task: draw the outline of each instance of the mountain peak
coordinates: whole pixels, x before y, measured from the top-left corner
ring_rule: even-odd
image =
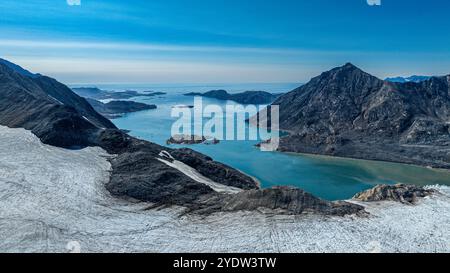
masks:
[[[363,79],[366,81],[374,82],[381,81],[376,77],[364,71],[358,67],[353,64],[349,62],[342,66],[334,68],[328,71],[321,74],[317,79],[322,80],[331,81],[335,81],[337,80],[341,82],[344,81],[352,81],[356,80],[359,81]]]
[[[357,67],[353,64],[351,62],[347,62],[344,66],[341,67],[344,68],[353,68],[351,69],[359,68]]]
[[[337,67],[336,70],[341,71],[353,72],[356,71],[367,74],[366,72],[365,72],[361,69],[353,64],[349,62],[344,65],[340,67]]]

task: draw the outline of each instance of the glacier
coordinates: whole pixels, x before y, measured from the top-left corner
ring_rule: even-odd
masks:
[[[151,204],[112,197],[104,187],[110,176],[111,166],[107,158],[113,157],[98,147],[91,147],[80,150],[69,150],[42,144],[38,138],[28,131],[0,126],[0,252],[252,252],[450,252],[450,188],[445,186],[432,186],[440,193],[422,199],[414,206],[391,202],[377,202],[369,203],[350,201],[364,206],[369,215],[339,217],[312,215],[289,216],[272,213],[254,212],[217,213],[209,216],[183,213],[184,209],[180,207],[149,209]]]

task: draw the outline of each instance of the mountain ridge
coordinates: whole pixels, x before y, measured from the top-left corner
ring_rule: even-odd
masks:
[[[272,105],[279,105],[280,113],[280,129],[292,132],[289,136],[281,138],[279,150],[287,152],[298,152],[387,161],[445,168],[450,168],[450,154],[448,150],[450,143],[450,101],[449,76],[433,77],[426,81],[418,83],[394,83],[382,80],[363,71],[350,63],[333,69],[314,78],[308,83],[278,98]]]

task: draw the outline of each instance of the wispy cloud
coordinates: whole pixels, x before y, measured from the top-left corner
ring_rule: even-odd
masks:
[[[450,58],[438,52],[428,52],[421,55],[420,60],[414,52],[368,52],[313,50],[303,49],[218,46],[186,45],[147,43],[129,43],[92,41],[28,40],[0,39],[0,51],[4,57],[34,71],[52,76],[66,83],[125,82],[155,83],[169,82],[304,82],[321,72],[349,61],[362,65],[362,68],[382,78],[388,76],[416,74],[428,74],[433,75],[448,74]]]
[[[190,52],[240,52],[244,53],[248,52],[255,53],[280,54],[306,54],[320,51],[314,50],[307,50],[284,48],[240,47],[226,46],[228,47],[218,46],[176,45],[145,43],[129,43],[107,42],[66,41],[45,41],[27,40],[5,39],[0,40],[0,46],[6,47],[4,46],[27,48],[48,48],[71,49],[84,49],[119,50],[151,51],[167,51]]]
[[[32,71],[48,75],[68,84],[80,83],[191,83],[244,82],[301,82],[298,78],[298,74],[305,74],[316,73],[310,71],[310,67],[306,66],[255,65],[249,64],[241,64],[237,66],[232,64],[218,64],[206,62],[198,62],[135,60],[121,60],[113,59],[109,60],[92,58],[65,58],[61,57],[53,58],[29,57],[22,57],[6,56],[6,58]]]

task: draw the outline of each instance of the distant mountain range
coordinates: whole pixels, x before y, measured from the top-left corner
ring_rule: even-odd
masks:
[[[273,104],[280,107],[280,129],[290,132],[290,135],[281,139],[279,151],[319,154],[398,162],[445,168],[450,168],[450,76],[442,77],[434,77],[422,82],[395,83],[380,80],[349,63],[343,66],[323,73],[306,84],[278,98]],[[254,117],[251,121],[256,122]]]
[[[205,93],[198,93],[194,92],[185,94],[187,96],[200,96],[222,100],[230,100],[242,104],[267,104],[272,102],[282,94],[273,94],[268,92],[262,91],[246,91],[241,93],[231,94],[224,90],[212,90]]]
[[[102,90],[96,87],[79,87],[77,88],[72,88],[72,92],[73,91],[80,96],[97,100],[113,99],[116,100],[124,99],[128,99],[140,96],[145,97],[150,97],[162,95],[167,94],[163,92],[158,92],[148,91],[140,92],[132,90],[120,91],[110,91]]]
[[[406,77],[400,77],[386,78],[385,80],[387,81],[400,83],[413,82],[419,83],[420,82],[428,80],[432,77],[430,76],[424,76],[412,75],[414,76]]]

